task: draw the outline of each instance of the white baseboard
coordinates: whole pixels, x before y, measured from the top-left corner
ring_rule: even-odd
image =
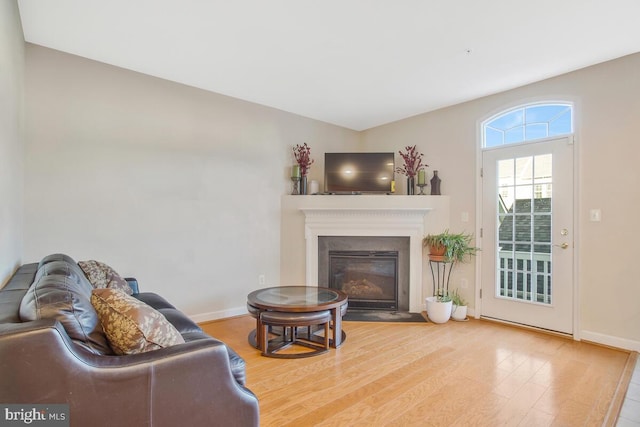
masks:
[[[240,307],[238,308],[234,308],[213,312],[204,313],[189,315],[190,319],[197,323],[200,323],[226,318],[237,316],[244,315],[248,313],[246,307]]]
[[[629,339],[613,336],[590,331],[584,331],[580,331],[579,336],[575,336],[574,339],[591,342],[597,344],[603,345],[624,350],[640,352],[640,341],[629,340]],[[469,308],[468,317],[475,317],[475,312]]]
[[[581,331],[580,335],[580,339],[582,340],[617,348],[633,351],[640,352],[640,342],[624,338],[607,335],[595,332],[587,331]]]

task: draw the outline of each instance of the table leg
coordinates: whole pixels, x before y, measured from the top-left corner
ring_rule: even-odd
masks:
[[[260,319],[260,314],[256,319],[256,346],[259,350],[264,351],[266,350],[263,347],[263,332],[264,334],[262,323]]]
[[[332,319],[333,323],[333,345],[336,349],[342,344],[342,332],[341,328],[342,320],[341,309],[338,307],[331,310]]]

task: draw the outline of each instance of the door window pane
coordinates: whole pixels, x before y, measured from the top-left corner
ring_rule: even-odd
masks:
[[[552,154],[502,160],[498,161],[498,214],[496,219],[498,227],[497,239],[498,273],[497,271],[496,295],[503,298],[545,304],[551,304],[551,224]]]
[[[517,158],[516,161],[515,178],[516,176],[516,185],[531,185],[533,182],[532,178],[533,176],[533,157],[527,157],[525,158]],[[517,198],[522,198],[519,194]]]

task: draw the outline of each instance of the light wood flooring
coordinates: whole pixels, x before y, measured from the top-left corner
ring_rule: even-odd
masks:
[[[341,347],[323,355],[302,359],[278,359],[262,357],[259,352],[248,344],[247,336],[255,326],[254,318],[244,316],[202,324],[205,331],[235,349],[247,362],[247,386],[260,398],[261,426],[537,426],[591,426],[612,425],[616,418],[614,399],[630,355],[626,352],[491,322],[471,319],[467,322],[450,321],[445,324],[407,323],[345,322],[346,341]]]

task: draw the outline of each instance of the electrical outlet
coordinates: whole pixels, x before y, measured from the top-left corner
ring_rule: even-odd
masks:
[[[601,210],[599,209],[591,209],[590,212],[590,221],[593,222],[600,222],[601,220]]]
[[[265,276],[264,274],[260,274],[258,278],[258,284],[261,285],[265,285],[266,281]]]
[[[463,289],[467,289],[468,287],[468,280],[464,278],[463,277],[460,281],[460,287]]]

